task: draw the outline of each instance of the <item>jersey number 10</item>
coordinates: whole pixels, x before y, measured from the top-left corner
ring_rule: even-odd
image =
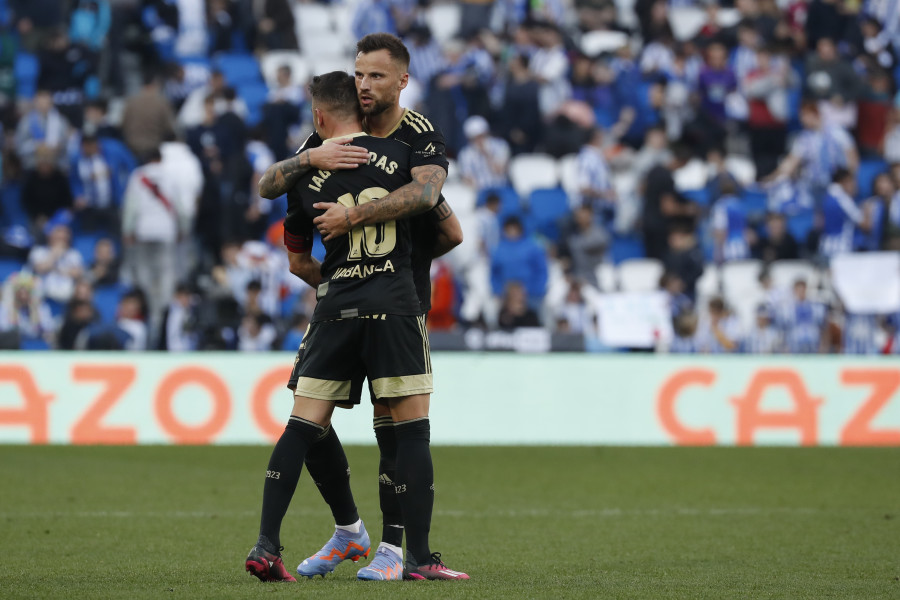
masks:
[[[354,261],[362,260],[363,256],[370,257],[381,257],[389,254],[396,247],[396,221],[388,221],[378,224],[355,227],[348,233],[350,249],[347,260]],[[355,198],[349,193],[343,195],[337,199],[338,204],[348,207],[364,204],[388,195],[389,193],[385,188],[373,187],[361,191]]]

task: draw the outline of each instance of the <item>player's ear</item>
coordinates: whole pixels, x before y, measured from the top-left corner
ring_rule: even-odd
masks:
[[[402,90],[406,88],[408,84],[409,77],[409,73],[403,73],[400,78],[399,89]]]

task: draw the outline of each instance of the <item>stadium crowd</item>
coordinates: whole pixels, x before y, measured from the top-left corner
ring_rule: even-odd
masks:
[[[352,67],[354,40],[377,30],[399,34],[411,51],[410,80],[400,104],[420,110],[442,129],[452,162],[444,193],[461,220],[468,240],[433,268],[432,330],[535,328],[598,337],[598,298],[611,292],[666,293],[674,335],[655,346],[673,352],[900,353],[897,315],[850,314],[832,288],[828,263],[838,254],[900,249],[900,7],[894,0],[615,0],[471,0],[455,3],[373,0],[329,4],[274,0],[1,0],[0,10],[0,119],[3,129],[0,199],[0,347],[30,349],[296,349],[315,302],[314,292],[289,273],[281,239],[285,200],[259,197],[256,182],[271,164],[290,155],[311,130],[305,84],[311,74]]]

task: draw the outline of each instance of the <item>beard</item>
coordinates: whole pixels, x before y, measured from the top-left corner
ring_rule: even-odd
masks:
[[[392,105],[392,103],[386,100],[374,100],[368,107],[364,106],[361,106],[361,111],[364,116],[377,116],[388,110]]]

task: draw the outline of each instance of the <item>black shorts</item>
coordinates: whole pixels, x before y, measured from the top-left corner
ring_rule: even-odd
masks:
[[[311,324],[299,349],[289,384],[297,395],[343,403],[359,403],[363,377],[369,378],[371,389],[379,399],[429,393],[433,392],[429,344],[423,316],[373,315],[365,317],[317,322]]]

